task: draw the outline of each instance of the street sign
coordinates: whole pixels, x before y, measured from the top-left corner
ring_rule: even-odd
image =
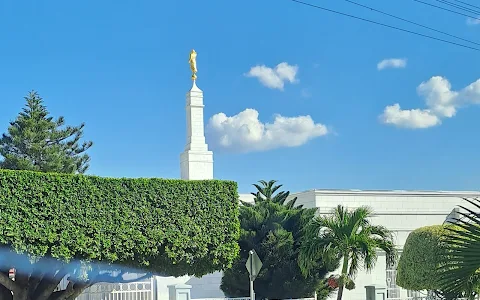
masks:
[[[249,257],[246,263],[246,267],[250,275],[250,280],[253,281],[255,280],[257,276],[258,276],[263,264],[262,262],[255,251],[256,250],[251,250],[249,253]]]
[[[9,271],[9,278],[14,281],[15,281],[15,276],[16,270],[13,268],[12,267]]]

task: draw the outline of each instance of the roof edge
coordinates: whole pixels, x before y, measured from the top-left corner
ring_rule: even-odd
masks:
[[[480,197],[480,191],[444,191],[402,190],[366,190],[352,189],[348,190],[334,189],[313,189],[300,192],[292,193],[292,195],[310,194],[313,193],[316,195],[369,195],[402,196],[426,196],[465,197]]]

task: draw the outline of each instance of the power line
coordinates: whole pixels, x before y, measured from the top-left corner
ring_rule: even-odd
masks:
[[[460,15],[468,17],[472,19],[480,21],[480,18],[470,15],[469,15],[459,12],[442,7],[429,3],[419,0],[412,0],[419,3],[420,3],[440,9],[454,13]]]
[[[405,32],[416,35],[435,40],[454,45],[466,48],[477,51],[480,51],[480,48],[477,48],[454,42],[434,37],[428,35],[415,32],[397,27],[378,22],[371,20],[344,13],[330,9],[297,0],[289,0],[297,3],[307,6],[319,9],[348,17],[367,22],[396,30]]]
[[[472,8],[470,8],[466,6],[453,2],[445,0],[434,0],[436,1],[447,5],[450,6],[454,7],[461,10],[476,14],[480,14],[480,11],[476,9]]]
[[[471,4],[458,0],[453,0],[455,1],[466,5],[469,6],[480,9],[480,6],[478,6]]]
[[[469,13],[480,14],[480,12],[477,10],[458,4],[445,0],[434,0],[436,1],[445,4],[445,5],[457,8],[457,9],[465,11]]]
[[[351,0],[345,0],[345,1],[364,8],[389,16],[403,21],[409,23],[428,29],[448,36],[467,42],[478,45],[480,45],[480,43],[475,42],[467,39],[462,38],[452,34],[427,26],[408,20],[385,12],[359,3]]]

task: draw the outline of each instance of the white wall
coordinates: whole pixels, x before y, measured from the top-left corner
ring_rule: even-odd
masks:
[[[155,275],[157,300],[169,299],[169,293],[168,286],[170,285],[183,284],[189,280],[191,276],[175,277],[164,277],[156,276]]]
[[[251,194],[239,194],[239,199],[242,201],[250,203],[254,203],[254,196]]]
[[[480,197],[480,192],[423,192],[401,191],[387,191],[312,190],[294,194],[290,197],[298,197],[297,204],[310,208],[317,207],[320,214],[327,214],[339,204],[350,208],[354,208],[365,205],[371,207],[375,213],[372,222],[376,224],[385,226],[395,233],[397,247],[401,250],[409,233],[414,229],[425,226],[442,224],[449,213],[458,205],[470,206],[460,198],[465,197]],[[219,288],[222,273],[218,272],[201,278],[191,278],[187,276],[179,278],[158,278],[158,287],[159,299],[165,299],[168,294],[167,285],[179,283],[187,283],[192,285],[192,298],[203,298],[220,297],[222,293]],[[356,289],[351,291],[345,291],[344,300],[365,300],[365,286],[373,284],[386,287],[386,263],[384,254],[380,253],[374,270],[369,273],[362,271],[356,277]],[[240,200],[253,203],[253,196],[249,194],[240,194]],[[401,291],[401,297],[406,297],[406,291]]]
[[[361,206],[370,206],[375,213],[372,219],[373,224],[383,225],[394,232],[396,246],[401,250],[409,233],[417,228],[430,225],[438,225],[443,223],[445,219],[457,205],[471,206],[461,197],[471,198],[480,196],[480,192],[427,192],[405,191],[384,191],[313,190],[294,194],[290,197],[298,197],[297,204],[302,204],[306,207],[317,207],[320,214],[329,214],[338,204],[350,208],[355,208]],[[370,273],[363,271],[356,276],[356,290],[346,291],[344,298],[350,300],[363,300],[365,296],[364,286],[373,284],[382,286],[386,286],[386,263],[384,254],[380,254],[375,269]],[[403,297],[407,291],[401,291]]]

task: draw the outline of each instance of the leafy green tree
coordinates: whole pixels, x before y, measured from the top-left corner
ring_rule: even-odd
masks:
[[[361,265],[367,270],[371,270],[376,262],[378,249],[385,251],[387,259],[387,263],[392,263],[396,258],[396,251],[394,245],[392,232],[382,226],[372,225],[369,220],[371,216],[372,212],[368,207],[360,207],[352,211],[348,210],[339,204],[330,215],[316,217],[305,227],[305,235],[302,242],[299,258],[299,264],[304,274],[309,274],[316,269],[315,261],[322,258],[328,262],[342,264],[341,273],[337,281],[338,287],[337,299],[341,300],[343,294],[344,288],[350,289],[354,289],[355,285],[353,280]]]
[[[262,181],[254,185],[258,192],[252,193],[256,204],[244,203],[240,208],[241,235],[239,240],[240,252],[239,257],[231,268],[224,271],[221,288],[228,297],[243,297],[249,295],[249,276],[245,266],[249,251],[254,249],[264,264],[255,282],[255,292],[258,299],[279,299],[311,297],[315,291],[327,292],[325,277],[328,271],[334,270],[337,266],[325,266],[320,259],[314,261],[315,269],[308,277],[303,276],[297,263],[303,226],[315,215],[315,209],[305,209],[300,206],[294,207],[296,198],[286,203],[289,192],[277,192],[282,185],[275,185],[275,181]]]
[[[89,167],[89,156],[85,153],[92,145],[91,141],[80,143],[83,135],[84,124],[77,126],[65,126],[65,120],[63,116],[55,120],[49,114],[42,98],[34,90],[25,97],[26,105],[17,117],[15,121],[11,122],[7,134],[4,134],[0,140],[0,155],[3,159],[0,163],[0,168],[4,169],[21,170],[27,170],[45,172],[72,173],[84,173]]]
[[[460,206],[461,210],[459,213],[461,217],[453,220],[452,222],[455,226],[447,228],[448,232],[444,236],[444,250],[440,256],[440,261],[438,270],[437,270],[441,293],[448,295],[444,298],[456,299],[460,297],[473,300],[480,291],[480,213],[472,209],[480,209],[480,199],[465,199],[472,207]]]
[[[427,291],[429,295],[436,296],[440,295],[447,299],[451,299],[454,295],[442,290],[442,287],[439,280],[440,277],[439,268],[442,264],[442,257],[446,250],[444,240],[444,236],[450,232],[448,228],[455,228],[451,225],[437,225],[422,227],[415,230],[410,233],[404,245],[402,254],[398,262],[396,283],[405,289],[415,291]]]
[[[103,178],[94,176],[9,170],[0,170],[0,291],[0,300],[73,300],[89,286],[99,283],[113,283],[137,281],[131,273],[148,276],[152,274],[171,276],[195,275],[200,276],[229,267],[236,258],[239,250],[238,239],[240,231],[237,184],[230,181],[211,180],[195,181],[158,179]],[[9,271],[13,267],[16,271],[14,280],[9,278]],[[63,277],[65,284],[58,286]]]
[[[417,291],[430,291],[439,289],[437,269],[440,263],[440,258],[443,251],[442,246],[442,237],[447,231],[447,226],[443,225],[433,225],[419,228],[411,232],[407,238],[402,253],[398,262],[397,271],[396,284],[408,290]]]

